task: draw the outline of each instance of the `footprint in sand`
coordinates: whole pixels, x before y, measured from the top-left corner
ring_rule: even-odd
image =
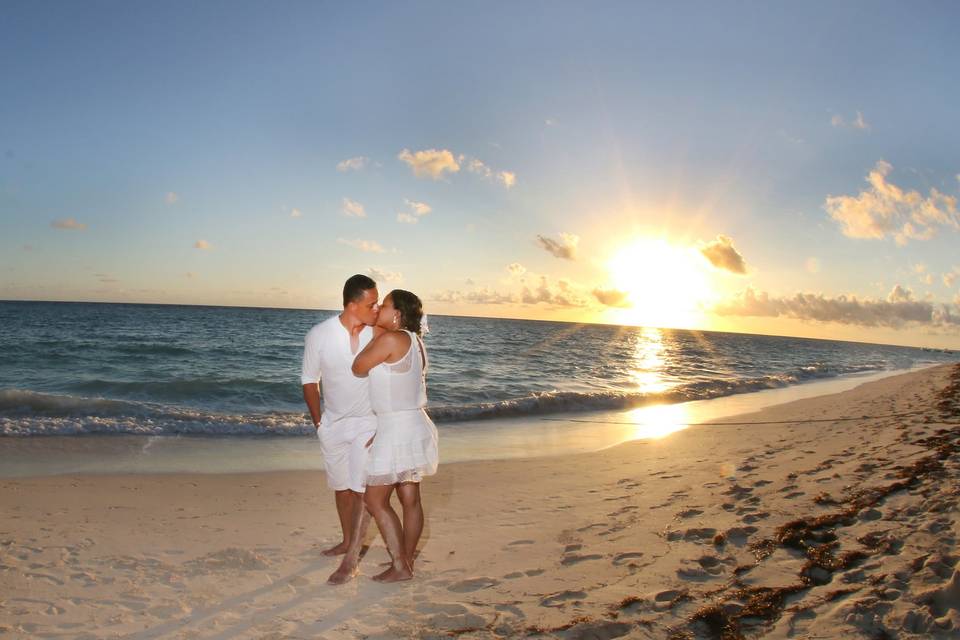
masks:
[[[703,510],[695,508],[690,508],[679,512],[675,515],[675,519],[685,519],[693,517],[702,514]]]
[[[562,607],[568,602],[581,600],[587,596],[586,592],[580,591],[567,590],[545,597],[540,601],[540,605],[546,607]]]
[[[542,569],[531,569],[529,570],[524,571],[525,575],[532,577],[541,575],[546,571]]]
[[[743,522],[750,524],[769,517],[771,515],[765,511],[760,513],[755,513],[747,515],[742,518]]]
[[[508,546],[527,545],[534,544],[535,541],[531,539],[519,539],[521,540],[516,540],[509,543]]]
[[[644,552],[624,552],[616,555],[612,560],[612,564],[619,566],[624,564],[631,560],[640,558],[644,556]]]
[[[790,493],[785,496],[785,499],[792,499],[805,495],[805,492],[800,491],[796,491]]]
[[[488,577],[477,577],[464,580],[454,583],[447,587],[448,590],[458,593],[463,593],[476,591],[501,584],[498,580]]]
[[[601,559],[603,556],[599,554],[573,554],[565,556],[561,559],[561,564],[565,566],[570,566],[585,561]]]

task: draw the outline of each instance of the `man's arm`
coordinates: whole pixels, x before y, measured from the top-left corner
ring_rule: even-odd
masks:
[[[302,386],[304,399],[306,403],[314,426],[318,428],[321,418],[321,400],[319,383],[309,383]]]
[[[309,411],[314,426],[318,428],[321,418],[321,398],[319,382],[321,372],[320,359],[320,338],[316,328],[308,333],[305,339],[301,376],[303,396]]]

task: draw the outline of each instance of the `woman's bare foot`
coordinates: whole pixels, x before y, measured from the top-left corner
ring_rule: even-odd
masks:
[[[357,575],[358,570],[356,565],[349,565],[341,564],[335,572],[328,577],[327,583],[331,585],[341,585],[348,582]]]
[[[334,556],[341,555],[345,554],[349,546],[348,542],[344,541],[333,547],[324,550],[320,553],[324,556]]]
[[[411,580],[413,577],[413,572],[406,568],[398,569],[392,566],[385,571],[378,574],[372,578],[375,581],[385,583],[390,583]]]

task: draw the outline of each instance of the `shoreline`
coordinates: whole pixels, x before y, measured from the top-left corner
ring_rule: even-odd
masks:
[[[341,588],[324,584],[338,562],[319,553],[338,539],[339,526],[322,473],[310,471],[229,474],[69,475],[0,480],[0,503],[6,516],[0,525],[0,634],[16,638],[422,638],[448,635],[475,638],[717,638],[723,628],[753,636],[820,638],[952,638],[960,628],[960,365],[945,365],[874,381],[838,394],[802,399],[736,417],[740,424],[684,429],[658,439],[638,440],[592,453],[446,464],[422,485],[427,520],[414,581],[388,586],[370,580],[388,556],[373,532],[357,578]],[[781,421],[761,430],[743,422]],[[809,422],[856,416],[868,417],[842,422]],[[913,413],[909,418],[869,417]]]
[[[654,404],[631,409],[560,413],[439,424],[441,439],[441,465],[479,460],[487,461],[558,456],[599,451],[631,441],[664,437],[678,430],[796,400],[839,393],[873,381],[943,365],[930,365],[908,369],[856,374],[771,389],[674,404]],[[110,434],[71,435],[10,436],[0,439],[0,478],[20,478],[80,474],[104,475],[205,473],[218,474],[243,472],[323,471],[318,442],[314,436],[231,436]]]

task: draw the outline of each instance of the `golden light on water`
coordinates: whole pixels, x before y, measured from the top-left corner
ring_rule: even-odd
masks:
[[[645,393],[658,393],[666,390],[670,387],[663,374],[664,361],[663,346],[663,339],[661,331],[655,328],[644,328],[637,338],[635,345],[634,364],[632,376],[638,391]]]
[[[675,245],[662,238],[639,238],[617,251],[607,264],[613,286],[626,294],[623,307],[613,312],[617,323],[651,327],[694,328],[704,321],[703,304],[714,297],[710,282],[707,263],[696,248]]]

